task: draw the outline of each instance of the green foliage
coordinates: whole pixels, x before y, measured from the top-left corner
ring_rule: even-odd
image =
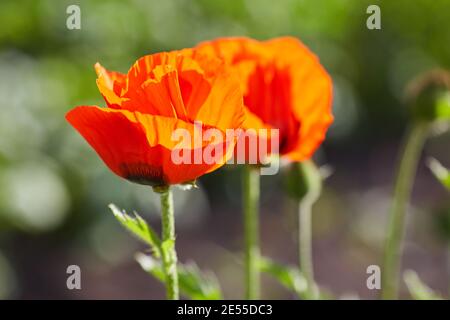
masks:
[[[437,160],[433,158],[429,158],[428,165],[430,169],[434,175],[441,183],[446,189],[450,191],[450,171],[446,168]]]
[[[192,299],[201,300],[218,300],[222,299],[222,295],[220,287],[215,276],[211,273],[202,272],[195,263],[189,263],[187,264],[178,264],[178,275],[180,290],[182,294]],[[149,273],[162,282],[164,282],[164,274],[162,266],[162,262],[151,256],[140,253],[136,254],[136,261],[139,263],[143,270]]]
[[[118,221],[130,232],[140,240],[147,244],[151,248],[153,255],[158,258],[161,256],[161,241],[159,237],[155,231],[146,223],[144,219],[139,216],[136,212],[134,213],[135,217],[134,218],[129,215],[124,211],[122,211],[115,206],[114,204],[110,204],[109,207]]]
[[[152,275],[163,283],[166,280],[162,266],[163,261],[167,262],[170,257],[170,253],[175,243],[172,239],[161,242],[160,238],[154,230],[135,212],[133,217],[117,208],[114,204],[110,204],[109,207],[118,221],[130,232],[140,240],[147,244],[152,249],[152,256],[146,255],[139,253],[135,256],[137,261],[145,271]],[[206,300],[211,300],[222,299],[221,289],[214,275],[208,272],[202,272],[195,263],[184,264],[178,263],[178,274],[180,289],[183,294],[191,299]]]
[[[276,262],[266,257],[260,257],[259,261],[259,265],[260,271],[269,275],[279,282],[283,286],[290,291],[296,294],[299,298],[304,299],[312,299],[307,289],[307,283],[306,279],[299,269],[294,266],[284,265]],[[334,299],[334,296],[329,292],[323,288],[320,288],[319,297],[317,298],[326,300],[329,299]]]
[[[404,271],[403,277],[408,289],[410,294],[413,299],[418,300],[442,300],[443,298],[437,294],[431,289],[421,281],[416,272],[410,270]]]
[[[306,280],[301,273],[296,267],[286,266],[275,262],[270,259],[265,257],[261,257],[259,261],[259,265],[261,272],[266,273],[275,278],[278,282],[291,291],[295,293],[302,298],[306,298],[305,296],[307,288],[307,284]]]

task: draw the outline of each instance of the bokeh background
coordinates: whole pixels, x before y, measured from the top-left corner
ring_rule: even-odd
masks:
[[[284,35],[297,36],[318,55],[334,81],[334,123],[323,146],[316,156],[317,163],[333,168],[320,200],[314,208],[314,259],[317,282],[339,297],[375,298],[379,292],[366,289],[366,266],[381,263],[381,253],[397,152],[408,123],[408,110],[402,101],[405,84],[420,72],[438,67],[450,69],[450,0],[385,1],[327,0],[314,1],[300,0],[164,0],[100,1],[0,0],[0,298],[50,299],[165,298],[162,285],[143,272],[133,259],[135,252],[146,249],[119,226],[106,206],[112,202],[129,211],[136,210],[159,230],[158,201],[149,188],[128,183],[109,172],[89,146],[65,121],[64,114],[75,105],[104,104],[96,86],[93,65],[98,61],[109,69],[125,72],[136,59],[144,54],[193,46],[200,41],[222,36],[249,36],[260,39]],[[213,270],[219,279],[226,298],[242,298],[242,267],[239,261],[242,244],[239,169],[227,167],[199,179],[200,188],[189,192],[176,192],[177,244],[180,261],[195,260],[201,268]],[[427,156],[436,157],[448,167],[450,163],[449,134],[441,134],[428,141],[420,164],[409,212],[408,229],[403,262],[405,268],[413,268],[427,284],[444,295],[448,294],[450,253],[450,198],[423,163]],[[263,254],[285,264],[296,264],[295,207],[284,194],[282,176],[262,177],[261,232]],[[72,264],[80,265],[82,272],[82,290],[69,291],[66,287],[66,267]],[[281,299],[294,297],[273,280],[265,277],[263,298]],[[378,4],[381,8],[382,30],[367,30],[368,4]],[[68,30],[66,9],[72,3],[81,7],[81,30]]]

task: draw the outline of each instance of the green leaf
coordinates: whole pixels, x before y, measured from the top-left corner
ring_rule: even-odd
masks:
[[[259,266],[261,271],[270,275],[280,282],[283,286],[292,291],[296,293],[299,297],[306,298],[307,288],[307,284],[306,280],[299,270],[295,267],[287,266],[277,263],[268,258],[262,257],[259,260]]]
[[[403,277],[412,298],[416,300],[442,300],[443,298],[437,294],[431,289],[421,281],[416,272],[410,270],[404,271]]]
[[[442,184],[448,190],[450,190],[450,171],[446,168],[437,160],[431,157],[428,161],[428,165],[430,169],[434,175]]]
[[[159,237],[153,229],[146,223],[144,219],[139,216],[136,212],[134,213],[135,217],[130,216],[126,212],[119,209],[114,204],[110,204],[109,207],[112,211],[117,220],[129,231],[134,235],[140,240],[149,245],[155,257],[160,257],[161,253],[161,241]]]
[[[199,300],[218,300],[222,299],[222,295],[220,287],[214,275],[209,272],[202,272],[195,263],[183,264],[179,263],[177,266],[180,290],[182,294],[192,299]],[[164,283],[165,279],[161,261],[150,256],[140,253],[135,256],[136,260],[144,270],[159,280]]]

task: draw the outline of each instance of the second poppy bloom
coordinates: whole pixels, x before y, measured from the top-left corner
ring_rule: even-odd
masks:
[[[292,37],[283,37],[261,42],[247,38],[224,38],[198,44],[197,49],[204,53],[218,55],[233,69],[238,73],[243,93],[247,116],[243,128],[250,129],[273,128],[279,130],[279,154],[293,161],[302,161],[310,158],[325,137],[326,132],[333,119],[331,112],[332,90],[332,82],[330,77],[321,65],[317,57],[297,39]]]
[[[65,117],[72,124],[96,151],[108,167],[116,174],[134,182],[155,186],[186,183],[218,168],[226,162],[231,155],[235,142],[233,137],[231,141],[207,142],[203,141],[200,145],[194,143],[181,145],[172,135],[177,129],[181,129],[193,136],[201,136],[204,129],[213,128],[224,133],[228,129],[240,128],[244,120],[244,111],[239,83],[235,77],[225,69],[221,60],[211,56],[200,55],[193,49],[160,53],[142,57],[131,67],[127,74],[108,71],[97,63],[95,67],[98,76],[97,85],[107,104],[106,109],[95,106],[79,106],[69,112]],[[185,163],[177,164],[172,161],[172,153],[177,148],[182,148],[184,152],[201,152],[216,142],[225,150],[219,161],[212,163]]]

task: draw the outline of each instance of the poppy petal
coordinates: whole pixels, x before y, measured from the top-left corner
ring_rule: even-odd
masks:
[[[197,151],[203,155],[203,150],[211,144],[204,141],[199,142],[191,140],[182,143],[172,138],[173,132],[178,129],[184,129],[192,139],[202,139],[202,128],[174,118],[169,118],[121,110],[102,108],[95,106],[79,106],[68,112],[66,118],[95,150],[108,167],[116,174],[131,181],[143,184],[156,185],[181,183],[192,180],[207,172],[214,170],[225,163],[231,156],[231,151],[234,147],[235,138],[228,139],[224,138],[218,143],[223,152],[223,156],[213,163],[206,163],[203,159],[198,163],[189,163],[175,164],[172,160],[172,151],[178,149],[193,154]]]
[[[245,118],[245,114],[243,106],[242,94],[240,88],[239,83],[235,75],[227,72],[221,72],[213,81],[211,85],[211,90],[207,99],[200,108],[194,119],[201,121],[206,124],[220,129],[224,131],[235,128],[241,127],[242,124]]]
[[[98,77],[96,81],[99,90],[109,107],[116,108],[120,108],[123,98],[121,98],[121,93],[126,81],[125,75],[117,72],[112,72],[107,70],[98,63],[95,63],[95,70]]]
[[[142,164],[152,164],[152,168],[146,177],[149,181],[162,181],[162,163],[158,156],[158,154],[149,149],[146,135],[141,125],[121,111],[111,112],[106,108],[101,108],[93,106],[81,106],[75,108],[67,113],[66,118],[73,127],[79,131],[79,132],[98,154],[105,163],[113,172],[122,177],[129,179],[134,173],[129,171],[132,168],[139,170],[144,171]]]
[[[178,118],[187,122],[187,114],[181,93],[180,87],[178,83],[178,75],[176,69],[163,74],[157,77],[160,79],[155,80],[151,79],[146,81],[142,86],[149,103],[153,106],[151,114]]]

